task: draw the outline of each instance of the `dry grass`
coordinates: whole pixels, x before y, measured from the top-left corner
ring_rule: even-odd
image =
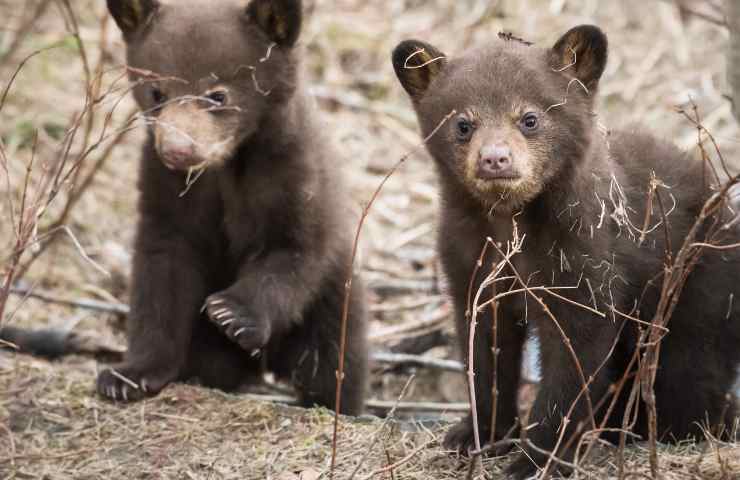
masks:
[[[688,149],[696,148],[696,131],[673,108],[692,97],[702,111],[703,125],[717,137],[725,157],[739,167],[740,137],[724,94],[724,49],[728,36],[718,25],[695,19],[684,24],[672,3],[655,0],[505,0],[499,1],[315,0],[304,38],[308,78],[336,143],[342,147],[356,205],[367,200],[387,169],[419,142],[414,115],[392,72],[389,53],[399,40],[413,36],[428,41],[453,54],[508,30],[539,44],[551,44],[558,34],[577,23],[594,22],[604,27],[611,41],[610,62],[601,88],[600,122],[612,128],[637,120]],[[91,394],[96,365],[90,359],[74,358],[57,365],[0,352],[0,478],[296,478],[283,474],[326,469],[331,444],[331,417],[327,412],[298,410],[262,404],[249,399],[187,386],[174,386],[159,397],[127,408],[102,402]],[[434,237],[437,198],[432,164],[423,152],[415,154],[391,178],[366,221],[360,260],[373,297],[372,336],[391,326],[428,319],[425,329],[434,328],[449,315],[449,307],[440,296]],[[85,88],[79,56],[55,1],[29,28],[24,25],[42,1],[0,0],[0,59],[20,32],[24,36],[11,56],[0,63],[0,89],[23,57],[40,48],[58,45],[27,62],[0,113],[0,136],[9,159],[11,193],[18,199],[36,130],[38,134],[37,158],[40,166],[54,158],[71,117],[83,109]],[[125,302],[129,257],[135,219],[136,162],[142,131],[131,132],[100,171],[65,223],[90,257],[112,274],[108,277],[91,266],[68,239],[62,237],[34,264],[24,281],[67,298],[93,298]],[[13,324],[65,327],[100,338],[103,343],[123,345],[120,318],[14,297],[9,306]],[[662,449],[666,478],[740,478],[740,447],[706,443]],[[120,75],[122,44],[112,24],[101,34],[104,2],[81,0],[74,5],[80,19],[80,35],[94,64],[104,55],[107,85]],[[466,466],[432,445],[394,471],[394,478],[463,478]],[[404,400],[466,401],[463,375],[422,371]],[[346,478],[380,426],[377,420],[344,423],[340,436],[339,478]],[[393,429],[386,444],[393,463],[444,431],[413,431],[406,422]],[[394,401],[406,381],[404,375],[375,369],[372,396]],[[630,479],[649,476],[647,456],[639,447],[628,450]],[[7,224],[8,204],[0,201],[0,246],[3,260],[15,237]],[[359,479],[388,462],[380,444],[355,478]],[[41,233],[60,210],[69,193],[65,189],[40,223]],[[592,478],[611,478],[614,467],[605,455]],[[117,109],[115,124],[120,126],[133,103],[127,98]],[[454,357],[450,347],[437,347],[431,354]],[[99,107],[103,112],[113,107],[112,97]],[[493,473],[505,462],[488,461]],[[389,343],[388,335],[375,342],[379,348]],[[90,170],[100,150],[82,168]]]
[[[0,407],[6,431],[0,449],[0,478],[45,478],[57,480],[96,478],[147,478],[258,479],[291,480],[312,474],[326,474],[331,447],[332,413],[322,409],[306,410],[257,402],[243,396],[229,395],[193,386],[181,385],[170,387],[158,397],[130,406],[113,405],[90,395],[90,369],[83,367],[71,368],[23,358],[0,360],[0,390],[9,394]],[[432,425],[403,422],[384,425],[376,417],[345,419],[340,437],[337,478],[348,479],[362,457],[368,456],[354,478],[359,480],[388,465],[388,457],[394,464],[422,446],[417,455],[394,469],[394,479],[425,479],[449,480],[463,478],[467,468],[467,459],[458,459],[439,448],[437,441],[445,431]],[[740,472],[740,446],[703,443],[660,448],[666,480],[691,479],[732,479]],[[615,478],[616,466],[610,459],[610,448],[605,447],[595,455],[595,462],[587,467],[581,477],[605,480]],[[626,463],[631,478],[647,478],[649,473],[645,450],[638,447],[626,450]],[[492,478],[505,478],[500,473],[502,459],[488,459],[485,463]],[[382,438],[373,451],[368,451],[374,436],[380,433]],[[372,478],[392,478],[387,474]]]

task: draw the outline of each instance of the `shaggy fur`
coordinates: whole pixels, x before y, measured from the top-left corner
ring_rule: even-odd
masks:
[[[108,0],[109,9],[124,33],[136,100],[151,117],[151,126],[141,161],[138,235],[135,244],[131,313],[128,319],[129,350],[125,362],[99,374],[98,393],[112,399],[132,400],[155,394],[172,381],[197,377],[203,384],[229,390],[265,369],[293,380],[305,405],[318,404],[333,408],[342,304],[351,248],[351,225],[342,204],[345,197],[336,170],[337,155],[328,146],[313,118],[299,75],[297,40],[301,21],[301,3],[297,0],[210,1],[192,0],[174,2]],[[342,411],[354,414],[362,410],[366,379],[367,351],[362,286],[357,278],[351,299]],[[205,163],[206,170],[189,189],[184,188],[188,171]]]
[[[530,286],[576,287],[556,293],[600,311],[600,315],[538,291],[570,341],[587,378],[594,376],[588,392],[594,404],[613,398],[610,388],[621,379],[636,348],[640,325],[617,312],[650,322],[657,306],[666,247],[675,255],[711,190],[701,183],[703,166],[671,145],[653,138],[639,126],[611,133],[601,130],[592,103],[607,60],[607,39],[597,27],[580,26],[566,33],[551,49],[538,48],[502,37],[482,48],[451,59],[423,41],[405,41],[397,47],[392,58],[399,79],[412,99],[425,137],[452,111],[458,112],[427,144],[439,172],[442,200],[439,250],[454,302],[461,347],[466,353],[469,323],[466,317],[469,281],[486,238],[491,237],[505,249],[516,229],[524,237],[523,252],[513,258],[514,268]],[[660,366],[655,385],[660,439],[669,440],[701,435],[698,423],[723,424],[736,416],[726,399],[740,361],[740,302],[732,301],[740,292],[737,251],[707,251],[688,281],[661,347]],[[518,425],[516,400],[522,352],[528,325],[532,324],[541,344],[542,381],[525,434],[537,446],[550,452],[555,446],[564,414],[576,403],[561,449],[556,455],[571,460],[579,426],[590,429],[585,398],[576,401],[583,384],[555,323],[530,296],[518,294],[502,298],[498,314],[496,439]],[[484,443],[491,433],[493,369],[491,309],[480,312],[475,347],[477,420]],[[659,192],[667,209],[677,202],[668,217],[671,244],[666,243],[657,205],[645,243],[639,242],[652,172],[666,187]],[[534,474],[548,458],[527,447],[525,452],[507,469],[513,478],[522,479]],[[446,439],[447,446],[465,450],[474,443],[471,417],[451,430]],[[607,426],[621,426],[625,398],[620,398]],[[642,414],[634,431],[643,436],[647,431]],[[473,293],[488,272],[483,268],[474,283]],[[498,282],[498,293],[507,290],[512,282]],[[596,410],[597,423],[605,416],[606,406]],[[729,230],[728,244],[737,240],[736,231]],[[484,266],[496,260],[490,255]],[[509,267],[501,275],[513,275]]]

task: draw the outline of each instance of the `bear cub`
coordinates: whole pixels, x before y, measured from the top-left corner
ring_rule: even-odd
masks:
[[[547,306],[545,310],[533,296],[521,291],[499,298],[495,364],[493,314],[490,306],[479,312],[474,348],[477,419],[466,418],[446,435],[447,447],[466,450],[473,445],[473,422],[477,422],[482,443],[518,431],[517,390],[527,323],[533,324],[541,346],[542,382],[524,433],[530,443],[520,443],[523,451],[507,469],[511,478],[524,479],[538,472],[558,444],[557,458],[571,460],[580,435],[601,425],[609,411],[606,427],[621,427],[628,394],[632,389],[640,330],[654,316],[660,295],[667,248],[674,258],[713,187],[702,183],[704,166],[665,142],[654,139],[639,126],[605,133],[593,111],[595,94],[607,60],[607,37],[595,26],[579,26],[565,33],[552,48],[539,48],[505,35],[484,46],[450,59],[429,44],[411,40],[400,43],[392,55],[397,76],[414,103],[424,139],[441,126],[426,144],[438,171],[442,201],[438,248],[454,302],[457,330],[463,352],[467,351],[469,321],[467,317],[469,284],[484,243],[489,236],[504,252],[514,239],[522,240],[521,251],[501,273],[495,287],[498,294],[522,288],[513,278],[521,278]],[[662,343],[656,386],[659,439],[672,440],[701,435],[700,424],[730,426],[737,412],[727,400],[740,358],[740,301],[740,256],[737,250],[708,250],[690,275]],[[658,193],[666,209],[667,225],[663,225],[658,205],[647,201],[653,172],[659,183]],[[646,437],[645,408],[640,404],[635,433]],[[736,229],[727,228],[722,241],[737,242]],[[482,268],[473,283],[473,295],[488,272]],[[486,265],[501,260],[501,253],[492,247]],[[568,338],[584,374],[579,371],[562,334]],[[624,378],[628,382],[615,399],[614,388]],[[652,209],[650,224],[642,231],[647,209]],[[569,423],[562,422],[572,407]]]
[[[107,0],[109,10],[123,33],[134,96],[148,120],[148,135],[140,163],[138,228],[134,248],[131,311],[127,324],[128,350],[125,362],[100,372],[96,390],[109,399],[129,401],[156,394],[170,382],[194,378],[208,386],[230,390],[268,370],[293,382],[303,404],[334,408],[339,336],[353,230],[338,172],[342,163],[322,134],[301,78],[299,36],[302,17],[301,0],[206,1]],[[349,311],[342,412],[356,414],[362,410],[367,372],[367,346],[362,286],[358,278],[354,281]]]

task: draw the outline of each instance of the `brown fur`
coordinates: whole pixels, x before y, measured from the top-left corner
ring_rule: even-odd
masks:
[[[663,227],[653,229],[642,246],[637,241],[646,209],[646,195],[652,172],[671,189],[660,191],[666,204],[672,194],[677,204],[669,219],[671,246],[675,255],[708,195],[702,181],[702,165],[671,146],[644,133],[640,126],[608,135],[597,128],[597,118],[592,112],[594,95],[606,63],[607,39],[597,27],[583,26],[569,31],[550,49],[538,48],[504,38],[462,56],[438,61],[431,73],[407,57],[421,48],[431,57],[443,56],[433,47],[414,40],[401,43],[392,56],[398,77],[413,99],[424,137],[453,109],[459,114],[427,142],[439,173],[442,198],[439,250],[454,302],[461,347],[467,352],[468,324],[466,317],[468,284],[486,236],[504,244],[512,239],[514,220],[524,240],[523,252],[514,258],[515,269],[532,286],[578,286],[557,293],[604,312],[603,317],[539,292],[569,339],[587,377],[595,375],[588,391],[595,404],[610,396],[610,387],[620,379],[637,346],[638,324],[612,313],[612,307],[648,321],[654,316],[660,289],[647,283],[662,271],[665,247]],[[740,293],[737,274],[740,261],[737,251],[708,251],[689,279],[662,345],[656,388],[659,434],[664,441],[700,435],[699,421],[716,425],[734,417],[734,408],[724,409],[740,358],[740,303],[727,301]],[[555,324],[531,297],[519,294],[503,298],[499,309],[496,431],[498,439],[517,423],[516,395],[527,322],[532,322],[541,344],[542,383],[532,411],[527,436],[535,445],[548,451],[554,449],[563,417],[583,386],[574,364]],[[487,308],[479,317],[475,347],[477,418],[484,443],[491,433],[493,373],[491,310]],[[521,479],[533,474],[548,458],[526,447],[526,452],[507,469],[513,478]],[[449,447],[466,449],[473,444],[472,419],[468,418],[450,431],[445,441]],[[588,429],[586,401],[579,400],[565,434],[565,445],[580,424]],[[607,426],[620,426],[625,403],[619,402]],[[509,152],[490,157],[500,163],[484,163],[484,152]],[[562,449],[555,454],[566,460],[573,458],[573,449]],[[640,436],[647,433],[642,414],[635,430]],[[737,241],[737,231],[729,231],[727,242]],[[597,422],[604,417],[604,408],[596,412]],[[474,279],[477,288],[487,270]],[[498,283],[499,292],[508,288],[508,283]],[[647,286],[646,295],[638,306],[637,301]],[[536,116],[533,130],[527,119]]]
[[[149,137],[141,156],[139,219],[134,258],[131,313],[128,319],[129,350],[125,362],[113,369],[136,384],[136,389],[107,369],[98,377],[98,391],[107,398],[131,400],[154,394],[173,381],[197,377],[203,384],[229,390],[266,369],[293,380],[304,404],[333,407],[341,311],[351,245],[351,225],[340,205],[346,202],[336,170],[337,155],[329,149],[314,120],[299,77],[297,38],[302,17],[299,0],[208,1],[202,0],[168,2],[108,0],[110,10],[125,35],[137,102],[152,115]],[[358,413],[362,408],[366,379],[367,352],[362,286],[357,279],[351,300],[342,412]],[[206,162],[206,171],[183,196],[187,169]],[[207,97],[216,90],[226,97]]]

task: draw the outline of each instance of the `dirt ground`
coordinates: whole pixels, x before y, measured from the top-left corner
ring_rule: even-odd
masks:
[[[412,153],[388,182],[367,219],[359,262],[371,292],[371,339],[375,351],[390,351],[408,336],[428,333],[436,346],[423,354],[440,359],[457,359],[449,340],[452,326],[433,244],[438,201],[432,163],[421,148],[413,110],[391,71],[390,51],[401,39],[421,38],[451,54],[488,41],[503,30],[547,46],[565,30],[578,23],[597,23],[610,38],[610,59],[600,92],[599,122],[612,129],[634,121],[696,153],[697,131],[676,109],[693,99],[727,161],[739,167],[740,138],[726,94],[724,56],[728,33],[705,17],[713,2],[692,2],[699,15],[682,16],[673,2],[658,0],[511,0],[493,1],[471,0],[316,0],[308,3],[308,22],[303,33],[307,78],[326,126],[345,157],[339,165],[353,186],[350,203],[361,209],[388,170],[407,154]],[[320,410],[306,411],[259,401],[247,394],[231,395],[187,385],[172,386],[155,399],[129,406],[106,403],[92,394],[98,362],[84,355],[51,362],[0,351],[0,478],[38,479],[134,478],[263,479],[326,478],[331,444],[331,413]],[[57,159],[66,133],[85,106],[84,67],[61,1],[0,0],[0,88],[5,88],[22,60],[34,51],[51,47],[25,62],[0,110],[0,136],[9,161],[9,177],[0,169],[1,194],[19,204],[27,166],[33,154],[36,160],[31,190],[37,189],[41,171]],[[31,267],[18,286],[67,300],[96,300],[111,305],[125,305],[135,216],[137,159],[143,132],[141,125],[125,135],[108,157],[109,136],[84,162],[79,179],[96,170],[92,182],[63,222],[65,230]],[[446,423],[460,412],[403,412],[396,423],[369,417],[342,423],[337,478],[464,479],[467,461],[446,454],[438,444]],[[111,94],[96,105],[90,138],[116,133],[134,107],[121,82],[122,42],[113,22],[105,21],[104,1],[80,0],[72,4],[91,69],[99,64],[105,73],[102,91],[112,87]],[[116,350],[125,346],[121,315],[13,295],[2,321],[6,324],[67,329]],[[393,402],[413,374],[403,402],[458,403],[468,401],[461,373],[376,363],[373,368],[371,400]],[[661,448],[665,478],[740,479],[740,445],[709,442]],[[606,447],[580,475],[592,478],[614,478],[616,461]],[[0,201],[0,245],[3,261],[15,245],[9,202]],[[55,224],[74,188],[67,184],[40,218],[40,236]],[[631,479],[648,475],[646,450],[639,446],[628,449],[625,467]],[[489,459],[485,478],[498,478],[506,460]],[[259,394],[290,394],[281,385],[267,385]],[[391,472],[377,472],[381,467],[411,457]],[[106,113],[113,111],[111,127],[103,132]],[[82,143],[80,134],[70,149],[76,153]],[[350,474],[361,463],[355,478]]]

